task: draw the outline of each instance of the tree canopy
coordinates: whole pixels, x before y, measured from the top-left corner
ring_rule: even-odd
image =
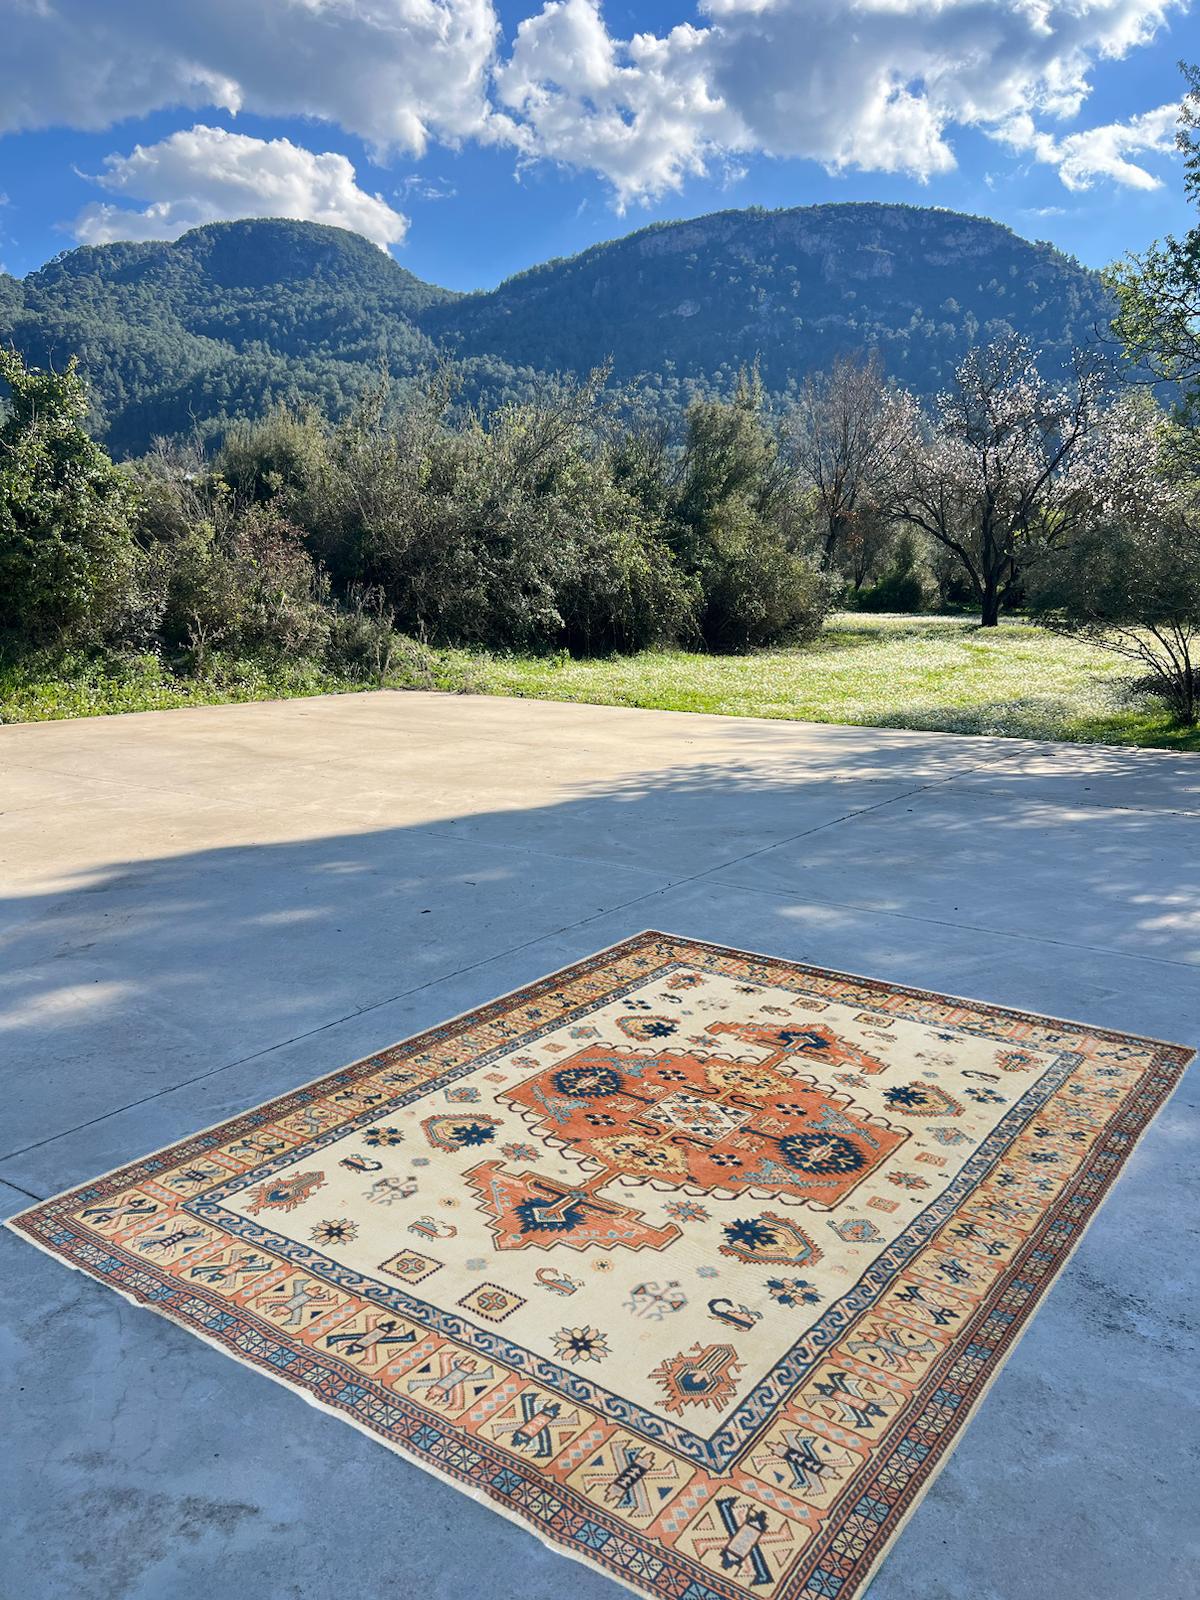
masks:
[[[1139,255],[1130,255],[1111,269],[1109,276],[1119,306],[1113,328],[1131,359],[1182,390],[1185,411],[1200,422],[1200,220],[1179,240],[1170,235]],[[1180,110],[1177,144],[1184,157],[1184,185],[1187,198],[1200,210],[1200,67],[1182,65],[1187,87]]]

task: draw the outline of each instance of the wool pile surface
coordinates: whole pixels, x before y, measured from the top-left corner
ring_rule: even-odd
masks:
[[[849,1600],[866,1584],[1192,1052],[1174,1046],[649,932],[26,1212],[9,1224],[43,1248],[342,1417],[577,1558],[655,1600]]]

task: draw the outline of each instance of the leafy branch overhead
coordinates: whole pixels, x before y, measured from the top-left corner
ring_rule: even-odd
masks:
[[[1131,255],[1113,267],[1108,276],[1119,306],[1113,328],[1131,358],[1159,377],[1183,388],[1186,408],[1200,420],[1200,221],[1180,239],[1169,236],[1140,255]],[[1188,86],[1181,106],[1177,142],[1183,157],[1185,194],[1192,203],[1200,207],[1200,67],[1181,64]]]

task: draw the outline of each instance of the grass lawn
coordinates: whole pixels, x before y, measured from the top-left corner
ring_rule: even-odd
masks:
[[[1155,698],[1130,690],[1131,665],[1116,657],[1015,621],[984,631],[968,618],[842,615],[833,617],[818,640],[807,647],[765,650],[741,657],[716,657],[675,650],[588,661],[500,656],[461,651],[435,651],[431,673],[392,680],[394,687],[424,687],[582,702],[890,727],[1200,750],[1200,729],[1180,729]],[[363,686],[310,669],[271,673],[241,664],[215,683],[175,678],[150,657],[122,664],[75,661],[65,669],[34,660],[0,666],[0,721],[12,722],[344,691]]]
[[[187,706],[281,699],[361,690],[378,686],[327,672],[307,661],[282,669],[267,669],[255,662],[222,662],[218,675],[202,679],[174,675],[154,656],[112,659],[77,657],[63,658],[45,654],[14,661],[0,658],[0,724],[52,720],[127,712],[172,709]],[[460,690],[478,685],[466,682],[458,659],[433,655],[430,671],[416,675],[398,670],[382,687]]]
[[[1180,729],[1156,698],[1130,690],[1131,662],[1017,621],[986,631],[968,618],[887,616],[845,613],[832,617],[817,642],[802,648],[764,650],[736,658],[669,651],[592,661],[464,656],[487,692],[570,701],[939,731],[1200,750],[1200,729]]]

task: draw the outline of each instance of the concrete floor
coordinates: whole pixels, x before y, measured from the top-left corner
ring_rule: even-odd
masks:
[[[0,1200],[10,1213],[647,926],[1190,1043],[1200,1035],[1200,757],[500,700],[382,693],[0,729],[0,1046],[5,1094],[0,1130]],[[2,1403],[0,1597],[10,1600],[361,1600],[616,1600],[616,1587],[204,1344],[3,1233]],[[872,1600],[1176,1600],[1200,1592],[1200,1514],[1197,1509],[1198,1075],[1193,1071],[1130,1162],[1113,1195],[871,1588]]]

